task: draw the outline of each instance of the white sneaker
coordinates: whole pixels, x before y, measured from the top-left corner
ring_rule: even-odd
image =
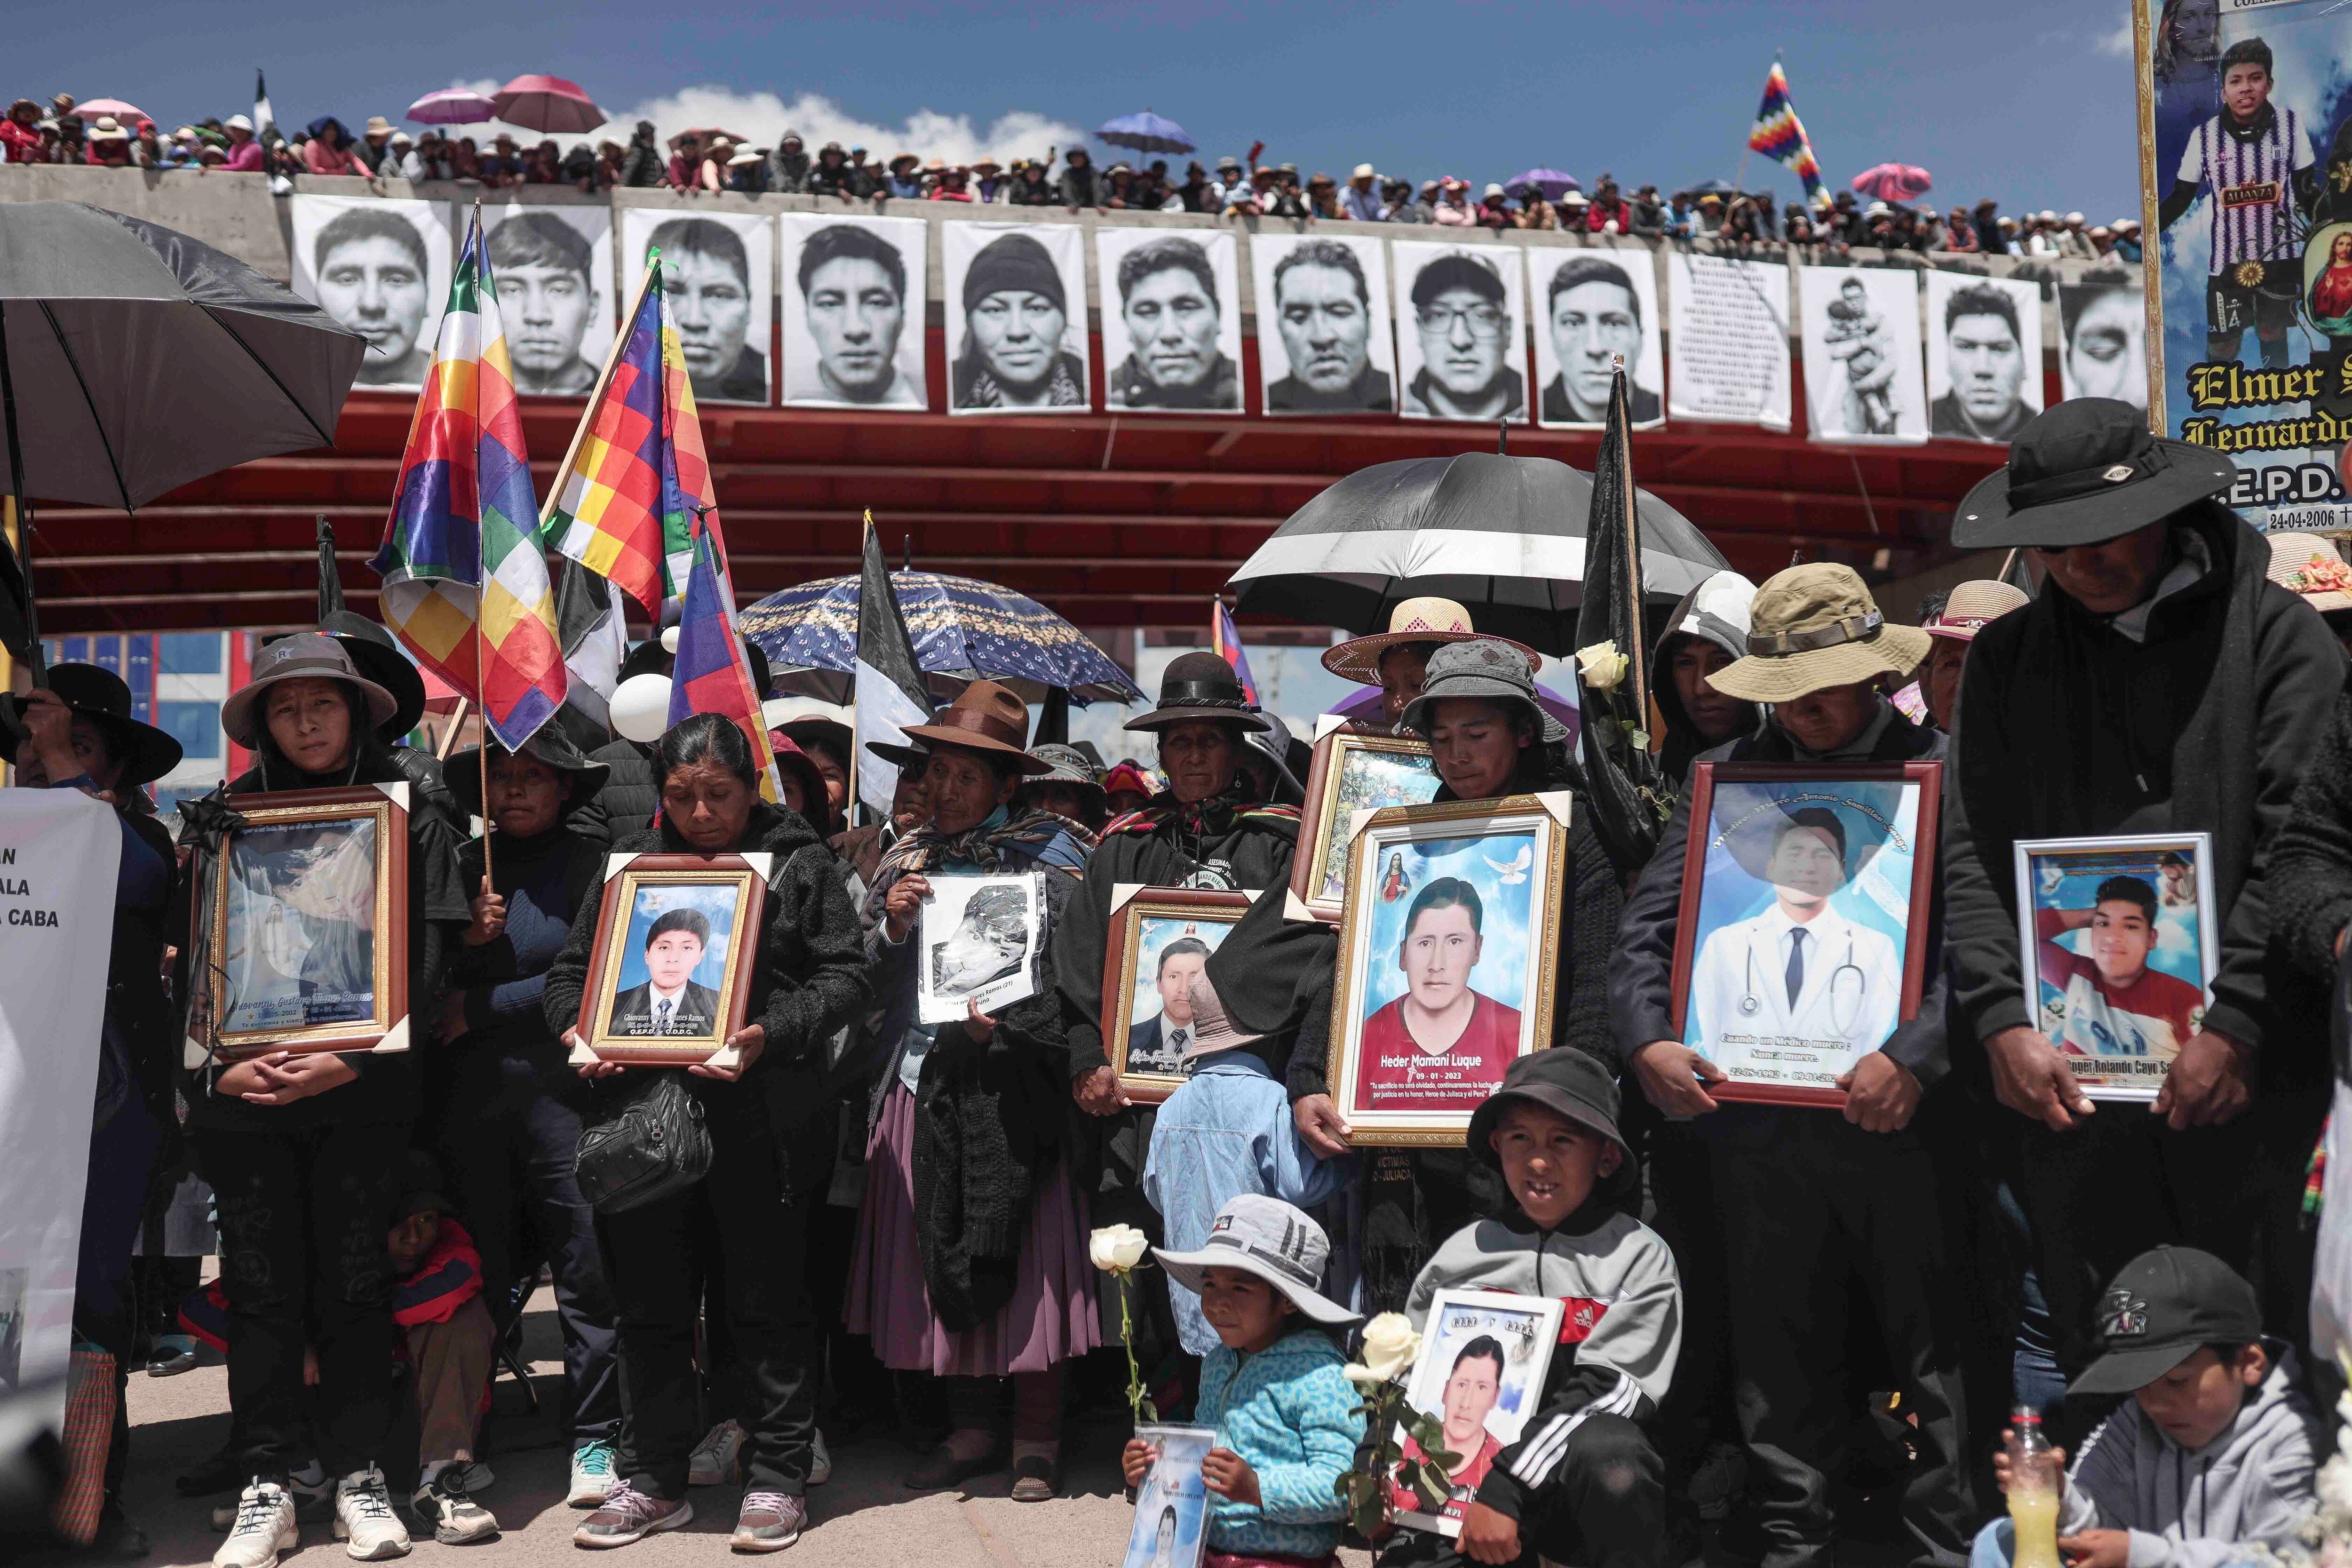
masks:
[[[392,1505],[382,1471],[372,1468],[344,1477],[337,1483],[333,1532],[336,1539],[347,1541],[347,1555],[357,1561],[382,1561],[407,1554],[413,1546],[405,1528]]]
[[[432,1525],[436,1541],[444,1544],[467,1544],[492,1540],[499,1534],[499,1527],[494,1516],[470,1497],[465,1486],[463,1464],[452,1463],[442,1466],[421,1480],[411,1500],[412,1510],[422,1523]]]
[[[575,1508],[594,1508],[608,1498],[617,1481],[614,1472],[614,1449],[610,1440],[594,1439],[574,1450],[571,1458],[567,1505]]]
[[[280,1552],[297,1549],[299,1542],[294,1502],[286,1490],[274,1482],[257,1481],[244,1489],[226,1539],[211,1558],[215,1568],[271,1568]]]
[[[689,1487],[708,1487],[719,1485],[734,1479],[747,1435],[740,1423],[730,1419],[713,1427],[690,1453],[688,1483]]]
[[[833,1473],[833,1462],[821,1430],[815,1430],[813,1436],[813,1448],[811,1467],[806,1484],[812,1486],[821,1485],[829,1481]]]

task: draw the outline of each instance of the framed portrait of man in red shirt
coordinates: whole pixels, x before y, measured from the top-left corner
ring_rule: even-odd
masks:
[[[1350,845],[1334,1006],[1330,1082],[1359,1144],[1460,1144],[1473,1110],[1496,1089],[1511,1060],[1550,1043],[1559,935],[1565,921],[1565,806],[1536,796],[1389,808],[1369,816]]]

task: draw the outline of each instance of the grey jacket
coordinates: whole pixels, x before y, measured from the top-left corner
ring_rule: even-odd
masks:
[[[2085,1440],[2067,1479],[2060,1527],[2062,1536],[2095,1529],[2128,1531],[2130,1568],[2213,1568],[2247,1560],[2246,1548],[2254,1542],[2283,1552],[2294,1539],[2294,1529],[2315,1510],[2315,1456],[2324,1444],[2318,1418],[2301,1391],[2293,1351],[2279,1341],[2266,1341],[2274,1364],[2223,1433],[2200,1451],[2183,1450],[2149,1418],[2136,1400],[2127,1400]]]

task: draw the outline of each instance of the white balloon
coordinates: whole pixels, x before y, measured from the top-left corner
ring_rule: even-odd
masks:
[[[677,653],[678,645],[680,627],[673,626],[663,630],[660,635],[661,645],[666,651],[673,655]]]
[[[645,745],[656,742],[669,727],[668,716],[673,681],[669,676],[647,673],[633,677],[618,685],[610,702],[611,721],[617,733],[629,740]]]

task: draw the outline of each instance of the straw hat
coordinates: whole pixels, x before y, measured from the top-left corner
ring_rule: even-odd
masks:
[[[1379,685],[1379,658],[1391,647],[1412,643],[1440,644],[1479,638],[1467,610],[1457,602],[1432,595],[1402,600],[1391,612],[1388,631],[1346,640],[1328,648],[1321,657],[1322,665],[1330,672],[1365,685]],[[1540,668],[1540,656],[1530,648],[1507,639],[1491,638],[1517,648],[1526,656],[1531,672]]]
[[[268,688],[283,681],[302,679],[323,679],[342,681],[362,692],[369,706],[372,724],[379,727],[394,717],[399,703],[388,689],[362,676],[340,638],[313,631],[286,636],[262,647],[255,658],[250,680],[223,701],[220,722],[228,737],[245,749],[256,748],[263,726],[257,710]]]
[[[953,745],[1013,758],[1024,774],[1035,775],[1049,772],[1052,765],[1029,754],[1025,748],[1029,715],[1026,705],[1013,691],[991,680],[973,681],[928,724],[908,727],[904,731],[909,741],[922,743],[904,747],[869,741],[867,749],[884,759],[903,766],[923,766],[932,745]]]
[[[1927,656],[1932,640],[1923,629],[1887,624],[1858,574],[1843,564],[1822,563],[1793,566],[1767,580],[1753,601],[1747,656],[1706,678],[1717,691],[1740,700],[1767,703],[1792,700],[1825,688],[1858,683],[1886,673],[1907,677]]]
[[[93,142],[112,141],[128,141],[130,133],[110,115],[100,115],[87,132],[87,139]]]
[[[2266,535],[2271,557],[2266,576],[2299,596],[2315,610],[2324,613],[2352,610],[2352,566],[2348,566],[2329,539],[2320,535],[2284,531]]]
[[[1931,637],[1968,643],[1990,621],[2031,603],[2028,595],[2009,583],[1973,579],[1953,587],[1941,612],[1921,627]]]

